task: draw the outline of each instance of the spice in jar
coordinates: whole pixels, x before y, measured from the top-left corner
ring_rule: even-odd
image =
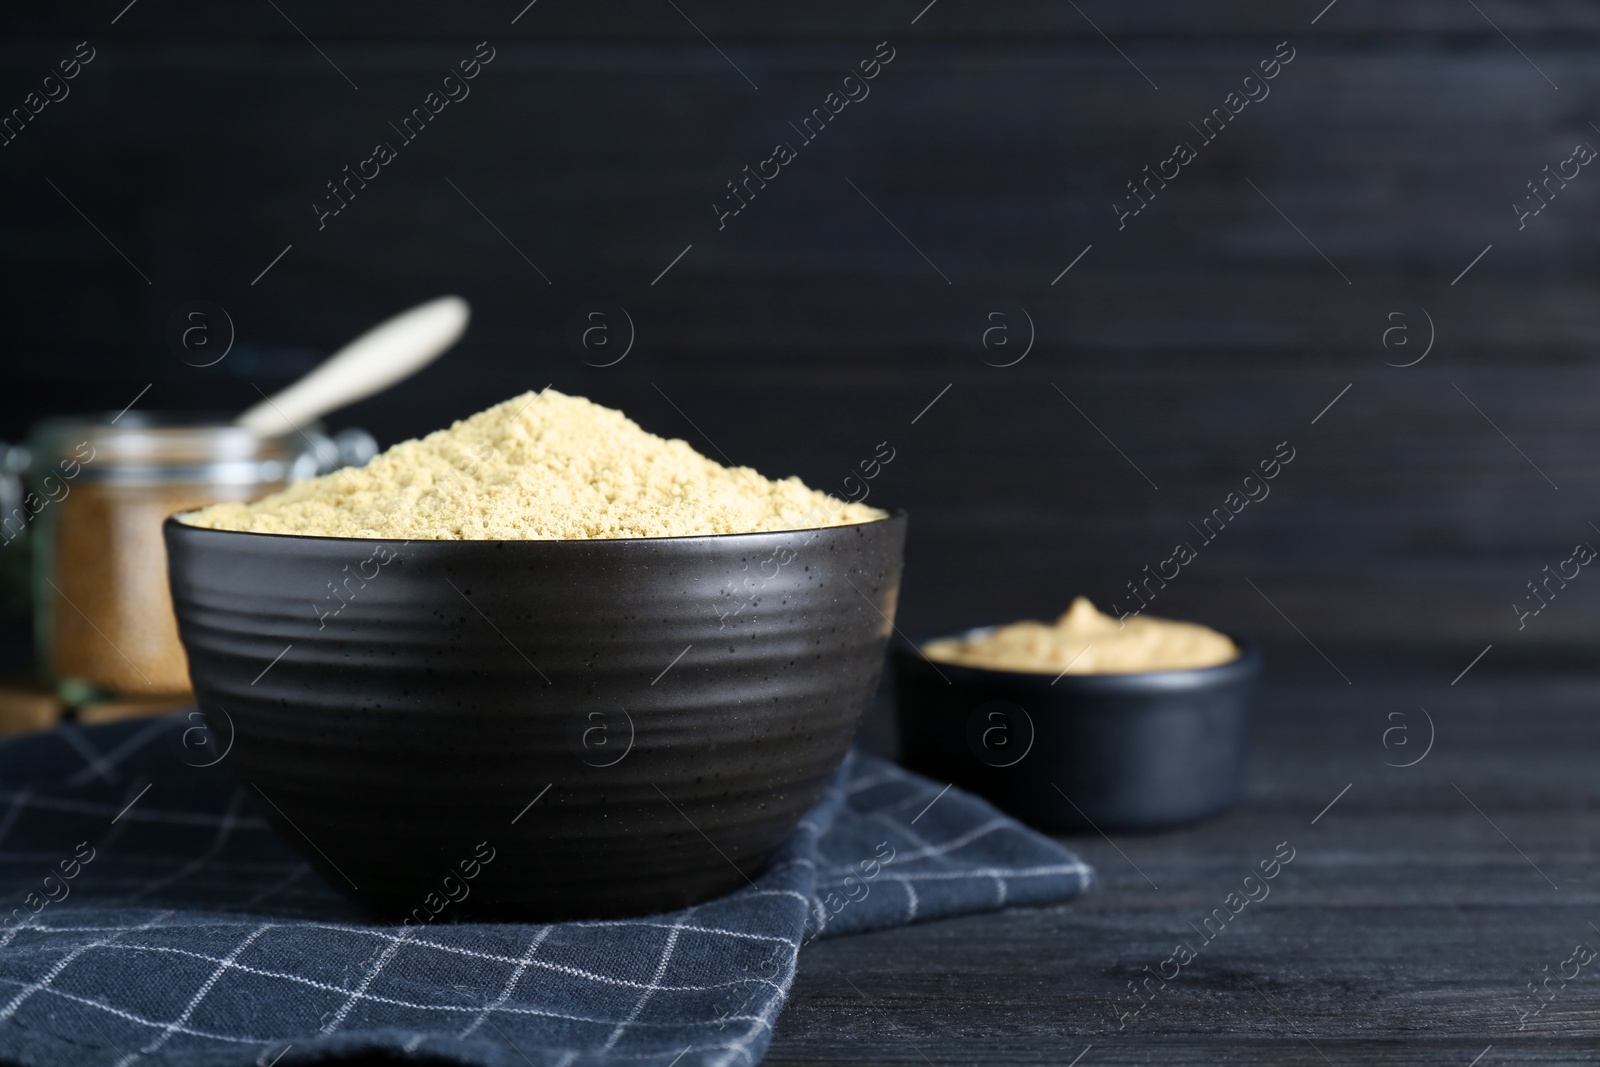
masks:
[[[94,418],[49,420],[30,435],[30,492],[26,509],[32,517],[36,635],[43,671],[69,700],[79,701],[108,693],[135,697],[180,696],[190,691],[186,657],[178,637],[168,586],[162,522],[173,513],[220,502],[249,500],[282,487],[305,452],[287,439],[263,439],[237,427],[209,422],[167,420],[126,412],[115,420]]]

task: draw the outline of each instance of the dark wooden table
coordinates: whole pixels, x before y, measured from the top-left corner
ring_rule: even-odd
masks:
[[[1600,674],[1582,660],[1497,646],[1452,685],[1479,648],[1428,651],[1323,648],[1352,684],[1304,644],[1275,650],[1260,708],[1247,799],[1234,814],[1201,828],[1146,836],[1076,837],[1068,842],[1096,866],[1100,884],[1077,901],[815,943],[807,948],[766,1064],[1149,1064],[1590,1064],[1600,1062],[1600,958],[1582,967],[1571,961],[1577,944],[1600,947],[1600,886],[1594,858],[1599,830]],[[1264,900],[1248,905],[1210,942],[1195,930],[1285,840],[1296,851]],[[1141,1006],[1129,985],[1160,969],[1180,941],[1198,955],[1121,1029],[1120,1016]],[[1539,1004],[1528,987],[1550,978],[1542,1013]]]
[[[1331,663],[1305,644],[1270,648],[1246,799],[1235,813],[1202,827],[1153,835],[1079,836],[1066,841],[1097,867],[1098,885],[1073,903],[936,922],[808,945],[765,1064],[1072,1064],[1453,1065],[1600,1064],[1600,957],[1576,966],[1575,946],[1600,947],[1600,881],[1594,865],[1599,834],[1600,674],[1588,652],[1525,648],[1508,641],[1482,650],[1322,646]],[[1202,925],[1284,841],[1295,851],[1262,901],[1246,905],[1210,940]],[[1197,953],[1145,1006],[1129,986],[1159,972],[1180,941]],[[862,740],[881,752],[894,746],[886,706],[878,705]]]

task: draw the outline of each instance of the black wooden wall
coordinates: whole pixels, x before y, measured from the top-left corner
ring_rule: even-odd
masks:
[[[832,489],[884,440],[896,450],[871,495],[914,516],[901,626],[913,632],[1054,612],[1080,591],[1107,602],[1185,539],[1201,551],[1151,608],[1287,642],[1381,640],[1582,648],[1600,632],[1600,577],[1582,573],[1520,631],[1512,604],[1584,539],[1600,546],[1596,430],[1600,169],[1573,160],[1575,145],[1600,146],[1600,7],[1561,0],[981,3],[964,0],[740,4],[719,0],[354,4],[97,0],[11,15],[0,53],[0,109],[16,108],[84,40],[95,58],[0,151],[0,239],[6,311],[0,434],[14,438],[42,413],[123,406],[149,383],[140,407],[241,409],[380,317],[444,291],[470,298],[477,316],[461,347],[414,381],[336,417],[394,442],[547,382],[625,409],[652,431],[683,436],[704,451]],[[229,357],[209,369],[168,343],[168,322],[196,299],[225,308],[237,333]],[[1208,545],[1192,529],[1283,442],[1296,458]],[[396,126],[475,51],[494,57],[408,144]],[[320,230],[316,203],[381,141],[396,156]],[[734,217],[725,183],[762,164],[785,141],[796,154]],[[1127,183],[1161,167],[1183,141],[1196,155],[1133,217]],[[604,303],[614,345],[586,352],[572,322]],[[857,94],[809,144],[794,127],[845,88]],[[1546,166],[1576,176],[1548,183],[1544,209],[1518,220]],[[874,54],[894,56],[865,87],[843,79]],[[1196,128],[1215,109],[1240,109],[1210,142]],[[1265,83],[1245,79],[1273,56],[1293,56]]]

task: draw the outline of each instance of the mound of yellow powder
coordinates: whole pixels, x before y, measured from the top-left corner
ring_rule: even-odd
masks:
[[[250,504],[219,504],[180,517],[184,523],[216,529],[283,534],[413,540],[609,539],[763,532],[856,524],[883,519],[886,512],[809,489],[796,477],[773,481],[748,468],[728,468],[700,454],[684,441],[649,434],[621,412],[549,389],[516,397],[425,437],[400,443],[358,469],[345,469],[302,482]]]
[[[1216,666],[1238,658],[1239,650],[1227,636],[1202,625],[1141,615],[1123,621],[1099,612],[1086,597],[1078,597],[1054,624],[1026,621],[999,627],[968,639],[950,638],[931,641],[923,646],[923,652],[931,661],[1008,671],[1056,674],[1097,674],[1189,669]]]

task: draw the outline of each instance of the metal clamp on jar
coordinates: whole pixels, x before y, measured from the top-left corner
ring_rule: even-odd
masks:
[[[79,704],[111,694],[130,698],[180,696],[190,691],[187,666],[172,614],[160,525],[168,515],[218,502],[251,500],[284,487],[288,482],[369,460],[377,443],[363,430],[345,430],[332,439],[313,430],[266,438],[220,419],[129,413],[52,418],[34,427],[25,450],[10,449],[6,469],[22,476],[0,521],[0,542],[14,552],[25,528],[31,552],[35,633],[41,674],[69,704]]]
[[[378,451],[375,440],[363,430],[348,429],[330,438],[317,431],[316,419],[391,386],[426,366],[461,338],[470,312],[462,299],[448,295],[411,308],[357,337],[300,380],[235,418],[155,415],[135,412],[54,418],[35,425],[25,448],[0,447],[0,581],[21,569],[16,557],[31,547],[33,615],[41,674],[66,703],[79,706],[108,697],[152,703],[180,700],[191,691],[186,658],[178,637],[168,585],[162,523],[172,514],[215,503],[254,500],[299,479],[366,462]],[[0,614],[16,607],[15,598],[0,598]]]

